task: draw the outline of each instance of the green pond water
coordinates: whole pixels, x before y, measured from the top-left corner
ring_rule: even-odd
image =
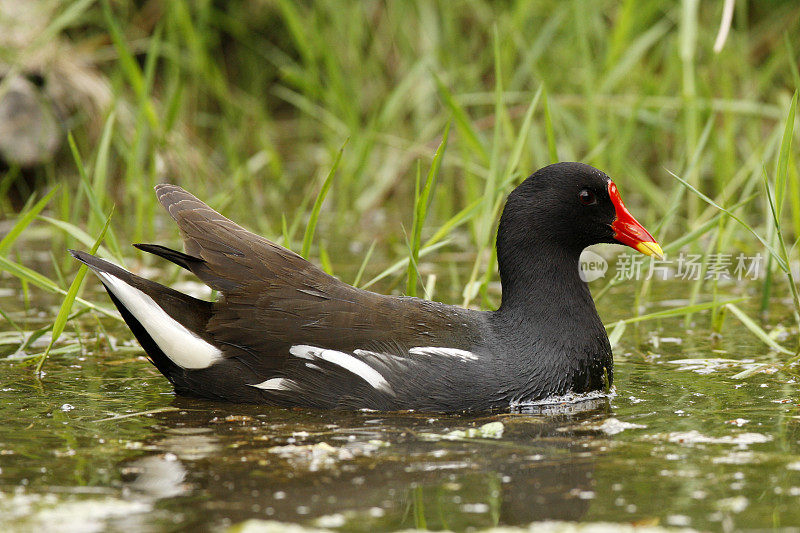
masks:
[[[547,531],[540,521],[607,523],[608,532],[627,525],[718,531],[759,530],[800,530],[800,385],[790,373],[757,373],[743,380],[732,377],[758,363],[774,363],[780,360],[730,316],[719,340],[710,335],[707,314],[696,315],[688,331],[682,317],[628,327],[615,351],[616,396],[591,402],[543,406],[526,412],[471,416],[328,412],[218,403],[175,397],[167,381],[147,362],[123,324],[86,314],[69,326],[61,350],[46,363],[44,377],[36,379],[29,361],[7,357],[14,351],[12,328],[3,321],[0,330],[9,344],[0,345],[0,525],[1,531],[168,531],[194,528],[199,531],[266,526],[257,520],[315,528],[367,531],[419,528],[460,530],[512,525]],[[3,278],[9,288],[0,295],[0,306],[26,330],[46,325],[56,313],[57,300],[26,306],[10,278]],[[618,287],[598,304],[605,320],[630,316],[635,296]],[[660,281],[648,312],[685,304],[688,286]],[[93,279],[87,296],[107,306]],[[41,351],[42,338],[28,352]]]

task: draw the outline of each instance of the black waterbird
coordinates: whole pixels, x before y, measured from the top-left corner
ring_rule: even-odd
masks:
[[[388,296],[357,289],[329,275],[296,254],[233,223],[178,186],[158,184],[155,194],[181,229],[186,253],[151,244],[134,245],[187,269],[220,294],[218,302],[203,301],[138,276],[85,252],[70,251],[99,276],[110,296],[153,364],[171,381],[177,393],[219,400],[324,408],[444,411],[486,410],[568,394],[602,390],[614,378],[611,347],[588,287],[579,274],[579,255],[584,248],[595,243],[622,243],[649,255],[661,255],[661,247],[624,207],[613,181],[598,169],[579,163],[559,163],[540,169],[510,193],[497,232],[497,255],[502,288],[502,304],[496,311],[477,311],[416,298]]]

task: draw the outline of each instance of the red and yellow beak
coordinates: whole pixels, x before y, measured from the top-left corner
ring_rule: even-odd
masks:
[[[614,231],[614,238],[620,243],[631,247],[648,256],[655,256],[659,258],[663,258],[663,252],[660,246],[651,235],[630,213],[624,205],[615,184],[609,180],[608,185],[608,192],[616,212],[616,217],[610,226]]]

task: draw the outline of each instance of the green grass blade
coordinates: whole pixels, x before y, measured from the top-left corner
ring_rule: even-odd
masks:
[[[106,197],[107,193],[108,168],[111,142],[113,137],[116,118],[116,113],[112,111],[109,115],[104,125],[99,144],[92,177],[92,189],[96,198],[101,199]],[[102,201],[98,204],[103,207]],[[103,220],[104,216],[98,219]]]
[[[413,278],[415,285],[411,288],[412,292],[406,294],[409,296],[416,296],[416,281],[420,276],[417,264],[417,260],[414,256],[409,239],[404,227],[402,228],[408,253],[407,279],[410,281]],[[426,299],[430,299],[429,298],[426,294]],[[413,270],[413,276],[410,274]]]
[[[546,88],[542,84],[541,88],[542,92],[545,127],[545,131],[547,140],[549,160],[551,164],[559,162],[557,147],[550,109]]]
[[[789,67],[792,74],[792,78],[796,89],[800,89],[800,70],[798,67],[790,37],[789,32],[784,32],[784,43],[787,51],[788,61]]]
[[[86,232],[80,228],[69,222],[41,215],[37,219],[46,222],[63,231],[75,239],[83,245],[88,248],[92,247],[96,239],[94,239]],[[113,257],[107,249],[102,246],[99,246],[97,255],[107,259],[112,259]]]
[[[436,73],[432,73],[441,97],[444,103],[449,109],[455,121],[458,132],[461,134],[468,146],[472,148],[486,167],[490,166],[490,157],[474,126],[473,122],[469,118],[462,106],[455,101],[452,94]]]
[[[780,145],[776,171],[775,191],[776,217],[780,220],[783,207],[783,201],[786,189],[789,159],[791,150],[798,97],[798,92],[796,89],[793,96]]]
[[[76,143],[73,135],[70,130],[67,134],[67,138],[71,153],[80,177],[82,182],[88,182],[88,177],[84,166],[82,157]]]
[[[24,333],[21,327],[17,325],[15,321],[13,321],[0,307],[0,316],[1,316],[6,320],[9,325],[19,333]]]
[[[347,140],[337,152],[332,166],[316,198],[304,235],[302,246],[301,256],[307,259],[310,249],[319,215],[326,196],[331,186],[333,178],[339,165]]]
[[[794,162],[795,157],[790,155],[789,176],[789,198],[791,205],[792,226],[796,236],[800,236],[800,173],[798,173],[798,168],[795,161]]]
[[[418,165],[415,192],[415,201],[411,241],[408,243],[411,256],[408,267],[406,295],[415,296],[418,277],[417,264],[419,257],[419,251],[421,247],[421,233],[425,222],[432,198],[431,193],[437,182],[443,158],[447,147],[450,128],[450,123],[448,123],[443,134],[442,139],[434,155],[431,165],[427,174],[424,186],[420,189],[420,174]]]
[[[424,246],[427,247],[434,245],[443,239],[454,229],[467,222],[473,218],[483,203],[482,197],[479,197],[463,208],[444,223],[439,228],[426,242]]]
[[[36,271],[17,262],[13,261],[0,254],[0,271],[5,271],[25,282],[30,283],[38,287],[54,293],[60,292],[60,287],[53,281]]]
[[[365,271],[367,265],[374,251],[377,241],[373,240],[363,258],[358,270],[355,278],[352,284],[353,286],[358,287],[361,280]]]
[[[500,187],[505,187],[510,181],[518,167],[525,147],[536,107],[538,106],[539,99],[545,97],[545,91],[544,84],[541,84],[531,101],[527,109],[513,148],[511,152],[505,172],[503,182]]]
[[[621,320],[607,327],[614,326],[608,336],[610,345],[612,346],[612,348],[616,346],[624,333],[626,329],[627,323]]]
[[[278,86],[273,91],[274,94],[320,122],[331,129],[338,135],[347,135],[349,131],[348,126],[329,110],[304,96],[283,86]]]
[[[366,289],[381,280],[407,267],[409,261],[409,257],[406,257],[397,261],[385,269],[380,273],[371,279],[360,288]],[[419,257],[423,257],[450,243],[446,240],[434,244],[430,246],[426,246],[421,249],[419,253]]]
[[[779,217],[778,211],[775,205],[777,201],[773,201],[773,195],[770,189],[769,180],[765,171],[763,176],[769,205],[775,226],[776,236],[783,259],[788,263],[789,257],[785,243]],[[800,295],[797,288],[792,271],[793,270],[789,269],[785,272],[793,299],[795,316],[796,321],[800,327]],[[769,291],[764,292],[765,299],[762,302],[762,312],[766,307]]]
[[[332,276],[334,275],[333,266],[328,252],[326,247],[321,243],[319,247],[319,257],[320,265],[324,272]]]
[[[693,304],[651,313],[640,315],[606,324],[604,328],[608,329],[618,327],[620,323],[630,324],[657,319],[667,318],[687,315],[733,303],[739,302],[746,299],[742,297],[723,301],[715,301]]]
[[[85,264],[81,264],[75,277],[68,290],[53,324],[51,339],[46,349],[37,364],[35,372],[39,374],[54,344],[63,332],[68,320],[71,310],[88,269]],[[113,214],[113,207],[107,218],[104,226],[90,251],[91,254],[95,254],[106,234]]]
[[[409,262],[407,270],[406,295],[411,296],[416,296],[416,285],[418,273],[416,266],[416,262],[418,258],[418,248],[415,255],[415,243],[408,243],[408,239],[406,234],[406,239],[409,250]],[[420,192],[421,175],[420,162],[418,161],[415,179],[414,198],[414,205],[412,227],[412,234],[416,235],[416,229],[419,224],[418,220],[419,214]]]
[[[134,91],[140,103],[144,108],[150,126],[155,130],[159,131],[159,118],[152,104],[147,97],[147,82],[145,76],[136,60],[134,54],[127,43],[111,8],[109,0],[102,0],[103,13],[113,45],[118,55],[120,69],[127,79]]]
[[[29,225],[35,220],[37,216],[49,202],[57,191],[59,187],[55,187],[47,194],[35,204],[31,207],[23,212],[14,225],[0,241],[0,254],[3,254],[16,240]]]
[[[646,31],[642,32],[630,45],[613,68],[609,69],[597,89],[598,94],[609,94],[614,92],[622,80],[624,80],[641,60],[643,56],[657,44],[672,27],[672,23],[664,19],[662,19]]]
[[[770,245],[746,223],[730,211],[722,207],[715,202],[686,181],[681,178],[672,172],[668,170],[666,171],[683,184],[687,188],[700,198],[710,205],[725,213],[740,224],[759,240],[759,241],[771,254],[784,272],[788,271],[788,266],[785,261],[781,258],[777,251]]]
[[[5,271],[19,279],[23,285],[23,291],[26,284],[31,284],[49,292],[66,295],[67,291],[61,288],[53,281],[38,272],[17,262],[11,260],[4,256],[0,255],[0,271]],[[113,311],[102,307],[81,298],[77,298],[78,302],[88,307],[105,315],[116,319],[120,319],[119,315]]]
[[[71,131],[68,135],[68,141],[73,159],[78,170],[80,179],[81,189],[86,196],[89,203],[90,211],[94,218],[90,217],[90,220],[96,220],[101,221],[105,219],[101,202],[89,180],[81,155]],[[108,228],[107,243],[116,260],[124,265],[121,252],[113,228]],[[100,191],[100,194],[105,197],[106,191]],[[108,128],[104,127],[104,135]],[[106,124],[111,120],[110,116]],[[110,143],[110,133],[108,142]]]
[[[69,4],[68,2],[68,7],[59,15],[55,17],[41,33],[37,35],[30,48],[34,49],[52,42],[60,32],[77,21],[80,20],[84,13],[91,5],[96,0],[79,0]]]
[[[311,69],[315,64],[316,54],[314,44],[312,40],[314,33],[307,31],[307,25],[302,14],[298,12],[296,3],[288,0],[279,0],[278,6],[285,21],[288,29],[306,66]]]
[[[790,351],[779,344],[752,319],[748,316],[737,306],[733,303],[727,303],[726,308],[730,310],[748,330],[749,330],[757,337],[771,348],[781,353],[789,355],[794,355],[794,352]]]
[[[663,246],[664,253],[682,249],[681,248],[685,245],[692,243],[704,235],[713,228],[719,226],[719,218],[724,214],[718,211],[713,217],[704,223],[678,238],[671,241]],[[727,211],[734,212],[739,208],[747,204],[759,195],[753,194],[748,198],[730,207]]]
[[[281,213],[281,229],[283,241],[283,246],[291,250],[292,246],[291,238],[287,221],[285,213]]]

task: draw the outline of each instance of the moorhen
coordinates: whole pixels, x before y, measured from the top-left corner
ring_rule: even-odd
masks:
[[[544,167],[523,181],[508,197],[497,231],[497,253],[503,300],[496,311],[478,311],[411,297],[386,296],[355,288],[331,276],[294,253],[233,223],[178,186],[165,184],[155,186],[158,199],[181,228],[186,253],[151,244],[134,245],[189,270],[219,294],[217,302],[200,300],[133,274],[109,262],[80,251],[70,252],[99,276],[111,298],[154,365],[169,379],[178,394],[228,401],[325,408],[438,411],[443,412],[489,410],[566,394],[604,390],[614,377],[611,347],[588,287],[579,274],[579,257],[583,248],[596,243],[622,243],[649,255],[661,256],[661,247],[624,207],[614,182],[604,173],[585,164],[564,162]]]

